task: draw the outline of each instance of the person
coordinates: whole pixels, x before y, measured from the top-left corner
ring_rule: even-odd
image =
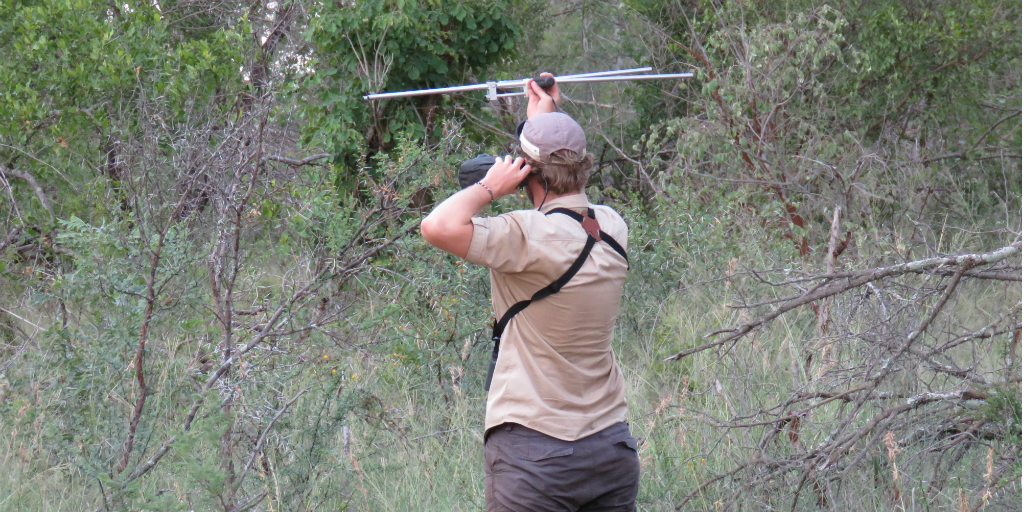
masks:
[[[583,191],[594,159],[587,154],[584,131],[570,116],[556,111],[559,98],[557,85],[546,91],[529,80],[527,119],[521,127],[518,156],[497,158],[483,179],[445,199],[420,224],[425,241],[472,263],[490,267],[492,298],[496,318],[501,318],[514,305],[564,276],[588,245],[592,246],[578,270],[559,290],[517,312],[500,335],[500,347],[487,400],[484,441],[486,510],[491,511],[605,511],[634,510],[640,472],[636,441],[626,422],[625,382],[610,345],[628,265],[626,257],[627,226],[612,208],[590,204]],[[537,210],[514,211],[495,217],[474,216],[487,204],[516,191],[521,182]],[[594,244],[588,237],[602,238]]]

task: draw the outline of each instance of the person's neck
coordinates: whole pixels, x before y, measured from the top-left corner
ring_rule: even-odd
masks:
[[[548,204],[552,201],[559,198],[576,195],[583,193],[582,190],[555,195],[549,192],[546,199],[544,199],[544,192],[542,187],[540,190],[532,190],[532,197],[535,208],[540,208],[544,204]]]

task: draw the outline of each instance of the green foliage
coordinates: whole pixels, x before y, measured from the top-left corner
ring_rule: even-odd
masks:
[[[982,415],[986,420],[1000,423],[1005,429],[1005,440],[1020,447],[1022,440],[1022,418],[1021,395],[1019,387],[1010,386],[1003,389],[999,389],[986,400]],[[1018,459],[1017,464],[1019,471],[1020,463]]]
[[[118,138],[140,127],[130,117],[125,121],[123,114],[136,108],[140,102],[159,97],[167,108],[160,122],[173,126],[194,115],[197,101],[205,104],[211,96],[220,98],[211,103],[224,110],[231,106],[227,100],[233,92],[249,89],[238,69],[246,61],[244,40],[251,29],[243,18],[230,25],[216,24],[197,31],[182,23],[194,14],[172,2],[161,7],[153,3],[121,8],[97,0],[49,0],[40,2],[7,1],[0,5],[0,50],[6,57],[0,65],[0,136],[0,159],[5,165],[33,173],[45,187],[61,187],[80,194],[99,168],[118,180],[108,164],[119,156]],[[67,209],[66,214],[88,215],[89,206],[73,199],[56,203],[57,210]],[[27,186],[14,188],[28,204],[35,198]],[[37,203],[26,218],[32,224],[41,211]]]
[[[337,162],[354,166],[366,147],[372,152],[394,147],[398,133],[409,132],[416,138],[439,135],[441,122],[430,122],[439,98],[433,97],[393,100],[373,104],[362,101],[362,95],[380,90],[397,90],[439,87],[464,82],[471,76],[483,80],[490,67],[513,55],[521,28],[509,15],[515,3],[506,0],[496,1],[465,0],[456,2],[389,0],[375,0],[351,5],[324,3],[315,10],[307,34],[316,56],[315,70],[304,81],[307,120],[305,140],[331,148]]]
[[[858,73],[858,80],[851,81],[837,92],[851,97],[860,96],[860,101],[851,101],[844,120],[864,130],[878,130],[884,117],[919,116],[908,108],[921,102],[931,121],[955,129],[963,122],[976,129],[987,127],[982,103],[995,100],[985,92],[991,90],[999,96],[1010,91],[1001,89],[1008,69],[1019,68],[1021,53],[1020,5],[981,1],[963,1],[938,5],[879,2],[866,4],[859,9],[851,9],[850,43],[865,55],[865,65]],[[922,140],[942,135],[935,132],[918,134]]]
[[[752,312],[726,306],[749,297],[782,298],[750,270],[768,268],[783,279],[820,271],[833,207],[840,205],[851,242],[838,264],[845,269],[993,246],[1019,234],[1020,147],[1019,6],[987,2],[714,2],[539,3],[535,0],[248,4],[173,1],[121,6],[90,0],[14,1],[0,6],[0,166],[34,174],[55,209],[53,222],[28,181],[9,174],[0,185],[0,416],[0,509],[93,510],[113,491],[111,510],[212,510],[266,493],[254,510],[478,510],[483,507],[480,450],[491,308],[487,271],[430,247],[415,232],[420,217],[456,190],[454,171],[462,160],[498,143],[495,118],[475,96],[362,102],[364,92],[440,86],[551,71],[583,71],[651,64],[663,71],[695,71],[688,83],[566,87],[564,107],[584,123],[597,166],[587,195],[617,209],[629,223],[631,267],[615,334],[614,353],[627,380],[630,426],[642,441],[642,508],[673,511],[683,496],[757,452],[792,457],[801,451],[771,417],[832,384],[812,380],[806,357],[816,341],[817,318],[806,308],[787,314],[726,350],[665,363],[666,355],[706,342],[705,334],[748,321]],[[926,442],[909,437],[892,461],[877,440],[852,446],[876,467],[851,467],[828,496],[830,508],[871,509],[891,507],[890,464],[903,464],[907,481],[924,482],[935,465],[970,492],[999,483],[1004,503],[1019,495],[1019,459],[996,460],[999,481],[984,482],[985,453],[972,443],[956,465],[928,450],[947,442],[945,409],[930,408],[912,420],[937,418]],[[721,508],[721,500],[740,495],[743,507],[821,508],[812,479],[799,492],[797,472],[742,488],[743,471],[702,489],[691,508]],[[942,402],[982,427],[985,443],[1006,454],[1021,446],[1019,385],[996,388],[985,403]],[[940,328],[959,336],[1018,299],[1019,285],[973,289]],[[139,390],[133,364],[145,322],[147,399],[126,471],[117,470]],[[897,289],[880,291],[892,315],[859,329],[906,332],[916,304],[930,300]],[[798,434],[805,448],[826,442],[846,401],[834,400],[811,411]],[[202,392],[227,349],[254,341],[279,307],[272,333]],[[120,489],[123,479],[173,435],[175,445],[151,472]],[[916,495],[934,509],[953,508],[957,490],[920,484]],[[1008,344],[973,368],[986,380],[997,357],[1019,371],[1019,347]],[[859,366],[852,379],[876,362],[861,352],[839,352],[837,362]],[[304,156],[296,141],[333,159],[286,164]],[[525,207],[524,199],[508,196],[485,214]],[[861,311],[876,299],[869,293],[833,314]],[[852,422],[867,421],[883,402],[870,399]],[[909,377],[883,392],[903,394],[919,383]],[[253,453],[256,457],[243,486],[231,484]],[[217,296],[212,283],[234,278],[231,294]],[[980,352],[970,340],[949,361]],[[920,389],[958,389],[951,377]],[[152,316],[147,317],[148,281],[155,282]],[[721,420],[753,424],[722,431]],[[219,308],[234,307],[229,323]],[[193,423],[184,418],[199,403]]]

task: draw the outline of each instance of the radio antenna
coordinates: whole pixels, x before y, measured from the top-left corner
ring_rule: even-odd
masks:
[[[372,100],[442,94],[449,94],[480,90],[487,91],[487,99],[493,101],[501,97],[522,96],[526,94],[525,89],[528,79],[515,79],[513,80],[489,81],[484,83],[427,89],[376,93],[364,95],[363,100]],[[649,67],[594,72],[553,77],[537,77],[533,79],[544,89],[552,87],[555,83],[562,84],[643,80],[678,80],[691,78],[694,73],[652,74],[641,74],[653,70]],[[516,92],[501,92],[515,89],[524,89]]]

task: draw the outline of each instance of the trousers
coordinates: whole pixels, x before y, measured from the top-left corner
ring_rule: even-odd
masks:
[[[491,512],[562,512],[635,511],[640,471],[636,440],[631,434],[627,423],[621,422],[577,441],[564,441],[517,424],[507,423],[489,429],[484,442],[486,511]]]

